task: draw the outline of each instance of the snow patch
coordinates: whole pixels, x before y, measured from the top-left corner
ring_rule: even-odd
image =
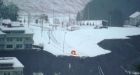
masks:
[[[30,26],[30,29],[32,29],[34,33],[34,40],[35,44],[38,44],[43,43],[44,45],[44,49],[49,52],[50,52],[56,55],[63,55],[70,56],[72,50],[76,50],[78,55],[79,56],[81,57],[85,56],[89,57],[93,57],[101,55],[110,53],[111,52],[110,50],[106,50],[98,46],[98,43],[105,39],[130,39],[126,36],[140,35],[140,28],[127,28],[115,27],[111,27],[107,29],[95,29],[92,27],[85,27],[87,26],[80,27],[80,30],[72,31],[67,31],[63,29],[59,28],[57,28],[59,29],[51,32],[46,31],[48,30],[43,31],[41,35],[41,29],[40,27]],[[48,34],[50,34],[50,45],[49,42],[49,38]]]

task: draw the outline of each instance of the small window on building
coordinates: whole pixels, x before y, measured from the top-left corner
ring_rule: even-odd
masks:
[[[7,45],[6,48],[13,48],[13,45]]]
[[[25,40],[28,41],[32,39],[30,37],[26,37]]]
[[[4,38],[0,38],[0,41],[4,41]]]
[[[87,24],[88,25],[89,25],[88,21]]]
[[[12,36],[10,39],[10,37],[8,38],[7,39],[8,42],[12,42],[13,40]]]
[[[15,71],[13,75],[23,75],[23,72],[21,71],[16,71],[16,73]]]
[[[94,27],[94,23],[93,21],[93,25]]]
[[[26,23],[26,20],[24,18],[24,23]]]
[[[22,40],[22,38],[16,38],[17,41],[21,42]]]
[[[0,44],[0,49],[3,49],[4,48],[4,44]]]
[[[39,19],[35,20],[35,22],[37,25],[39,21],[37,20]]]
[[[5,33],[10,34],[12,33],[9,31],[5,31]]]
[[[10,75],[10,72],[4,72],[4,75]]]
[[[16,48],[22,48],[22,44],[18,44],[17,43]]]
[[[90,22],[90,27],[92,25]]]

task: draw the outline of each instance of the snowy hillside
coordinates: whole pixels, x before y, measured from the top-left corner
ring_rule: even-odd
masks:
[[[21,9],[32,12],[34,11],[39,12],[43,12],[52,13],[52,12],[54,8],[55,13],[67,13],[69,12],[74,14],[83,9],[84,9],[84,8],[86,5],[90,0],[9,0],[7,1],[12,2],[18,5],[20,8]]]
[[[44,29],[43,34],[41,34],[41,29],[39,27],[31,26],[30,29],[32,29],[35,35],[34,36],[34,40],[36,45],[41,44],[43,44],[46,51],[48,51],[56,55],[63,55],[70,56],[72,50],[76,50],[78,55],[78,56],[83,57],[81,56],[86,56],[93,57],[98,56],[103,54],[107,54],[111,52],[109,50],[105,50],[98,46],[97,43],[98,43],[105,39],[130,39],[126,36],[139,35],[140,33],[140,28],[127,28],[113,27],[106,29],[95,29],[92,27],[81,27],[80,30],[72,31],[67,31],[60,28],[57,30],[50,32],[47,31],[47,29]],[[50,45],[49,42],[49,33],[50,35]]]

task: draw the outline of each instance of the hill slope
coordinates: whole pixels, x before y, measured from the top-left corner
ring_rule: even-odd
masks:
[[[93,0],[88,4],[87,5],[83,12],[83,15],[82,19],[109,19],[111,15],[111,17],[114,25],[115,24],[121,24],[119,20],[120,18],[122,22],[123,20],[128,18],[129,15],[136,11],[140,10],[140,4],[139,6],[140,0]],[[118,23],[114,22],[115,19]],[[88,16],[87,12],[88,14],[89,12],[89,18]]]
[[[69,13],[74,13],[74,14],[83,9],[85,6],[90,0],[85,0],[87,1],[83,0],[8,0],[6,1],[12,2],[18,5],[20,9],[31,12],[35,12],[33,11],[38,12],[52,13],[52,12],[54,8],[55,13],[66,13],[71,12]]]

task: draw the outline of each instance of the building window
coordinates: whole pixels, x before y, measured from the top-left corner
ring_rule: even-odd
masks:
[[[0,49],[3,49],[4,47],[4,45],[2,44],[0,44]]]
[[[17,41],[21,42],[22,40],[22,38],[16,38]]]
[[[22,44],[18,44],[17,43],[16,48],[22,48]]]
[[[94,27],[94,22],[93,25]]]
[[[0,38],[0,41],[4,41],[4,38]]]
[[[7,45],[6,48],[13,48],[13,45]]]
[[[32,44],[25,44],[25,48],[30,49],[32,48]]]
[[[35,23],[38,24],[38,20],[39,19],[35,20]]]
[[[87,25],[89,25],[89,22],[87,22]]]
[[[32,39],[30,37],[26,37],[25,40],[28,41]]]
[[[26,23],[26,20],[24,18],[24,23]]]
[[[10,72],[4,72],[4,75],[10,75]]]
[[[23,75],[23,72],[21,71],[15,71],[13,75]]]
[[[8,42],[12,42],[13,40],[13,38],[7,38],[7,40]]]

